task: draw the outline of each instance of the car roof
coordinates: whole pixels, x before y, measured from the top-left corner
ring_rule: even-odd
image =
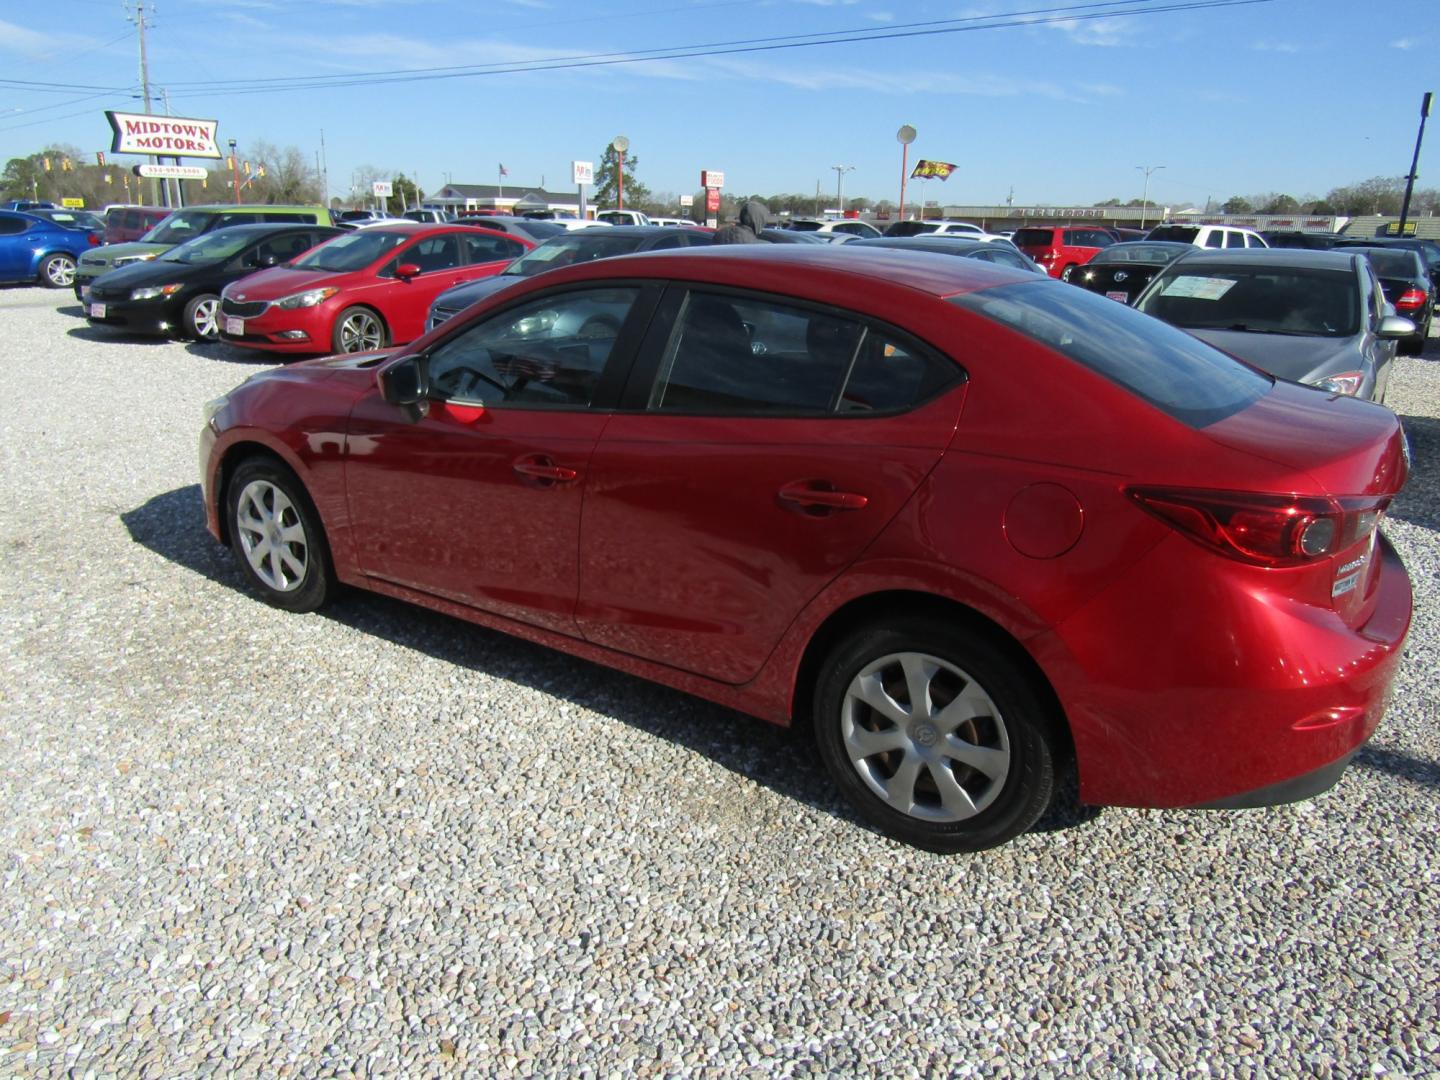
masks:
[[[992,245],[989,241],[971,238],[962,234],[947,233],[939,234],[932,233],[901,237],[866,237],[850,241],[847,246],[910,248],[949,252],[991,249]],[[1004,245],[1006,250],[1014,250],[1010,245]]]
[[[1002,284],[1037,282],[1033,273],[972,259],[960,259],[936,252],[905,252],[876,247],[857,252],[858,241],[843,245],[815,244],[745,244],[646,252],[551,270],[544,275],[546,281],[585,280],[595,277],[648,277],[754,289],[796,296],[827,293],[854,294],[858,289],[875,296],[885,291],[908,290],[940,299]]]
[[[660,235],[669,236],[675,234],[675,228],[667,226],[659,226],[653,225],[636,225],[614,226],[603,229],[596,229],[593,235],[607,238],[632,236],[637,237],[646,237]],[[546,238],[546,243],[576,238],[584,235],[587,230],[577,229]]]
[[[296,222],[258,222],[233,225],[202,235],[211,236],[220,233],[265,234],[296,230],[312,231],[318,229],[324,229],[339,233],[345,232],[332,226],[318,223]]]
[[[1295,248],[1249,248],[1209,249],[1197,248],[1194,253],[1183,256],[1170,265],[1175,267],[1188,268],[1198,266],[1243,263],[1267,263],[1301,269],[1347,270],[1353,267],[1356,256],[1342,251]]]

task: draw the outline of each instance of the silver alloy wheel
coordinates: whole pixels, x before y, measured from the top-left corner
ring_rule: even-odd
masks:
[[[206,340],[218,338],[218,323],[217,318],[220,302],[217,297],[203,299],[194,307],[192,315],[192,329],[197,337]]]
[[[949,662],[924,653],[904,652],[883,656],[861,669],[848,686],[841,708],[841,735],[852,764],[867,787],[890,807],[911,817],[934,823],[951,823],[974,817],[992,804],[1003,788],[1010,769],[1010,745],[1005,723],[992,699],[970,675]]]
[[[73,285],[76,274],[76,265],[73,259],[67,256],[52,256],[45,264],[45,274],[48,281],[55,287],[69,287]]]
[[[356,311],[347,315],[341,323],[339,339],[340,351],[346,353],[355,353],[380,349],[383,339],[383,329],[378,319],[367,311]]]
[[[265,480],[253,480],[243,489],[236,504],[236,526],[244,553],[253,571],[266,586],[279,592],[294,591],[303,583],[309,560],[309,542],[297,510],[292,502],[280,488]]]

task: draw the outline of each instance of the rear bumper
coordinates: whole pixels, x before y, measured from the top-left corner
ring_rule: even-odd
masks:
[[[1413,611],[1410,581],[1398,556],[1382,535],[1378,543],[1373,609],[1364,626],[1351,628],[1335,612],[1242,586],[1245,579],[1197,574],[1180,538],[1162,544],[1137,567],[1123,594],[1104,595],[1031,646],[1060,697],[1073,733],[1083,802],[1159,808],[1259,805],[1307,797],[1336,781],[1349,757],[1372,736],[1383,716]]]
[[[1353,751],[1337,761],[1308,773],[1258,789],[1198,805],[1196,809],[1238,809],[1259,808],[1299,802],[1325,792],[1338,783],[1354,756]]]

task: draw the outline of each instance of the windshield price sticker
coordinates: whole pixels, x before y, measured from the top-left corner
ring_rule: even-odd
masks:
[[[1214,301],[1222,298],[1238,283],[1232,279],[1180,275],[1168,282],[1161,291],[1161,295]]]

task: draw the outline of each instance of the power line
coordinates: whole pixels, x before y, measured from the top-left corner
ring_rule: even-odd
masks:
[[[1141,8],[1134,6],[1150,0],[1107,0],[960,19],[931,20],[926,22],[676,46],[492,64],[435,67],[333,75],[277,77],[272,79],[222,80],[171,84],[179,88],[195,88],[175,97],[199,97],[222,93],[231,95],[425,81],[478,76],[600,67],[668,59],[699,58],[881,40],[888,40],[1101,19],[1127,15],[1154,14],[1264,4],[1275,0],[1182,0]]]

